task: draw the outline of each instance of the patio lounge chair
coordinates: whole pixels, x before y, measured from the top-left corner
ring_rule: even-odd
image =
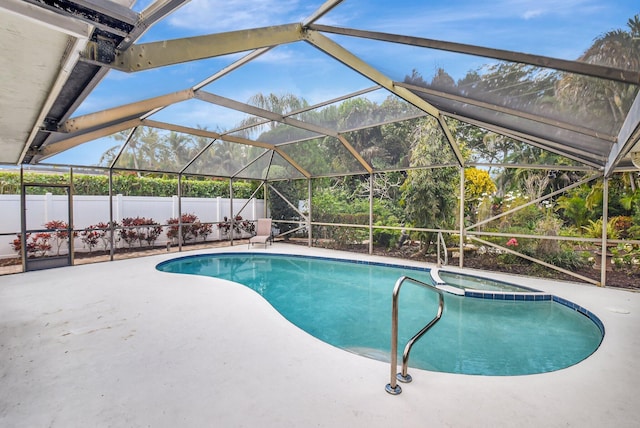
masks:
[[[257,220],[256,235],[250,238],[249,243],[249,248],[255,243],[261,243],[267,246],[267,241],[271,242],[271,238],[272,220],[269,218],[261,218]]]

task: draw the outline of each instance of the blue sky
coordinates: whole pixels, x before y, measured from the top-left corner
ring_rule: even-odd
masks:
[[[612,30],[626,27],[627,20],[640,12],[638,0],[497,0],[490,2],[467,0],[429,1],[345,0],[317,23],[329,25],[423,37],[537,54],[566,59],[575,59],[600,35]],[[257,93],[292,93],[314,103],[371,86],[371,82],[332,60],[308,44],[302,42],[279,47],[262,56],[256,61],[207,87],[208,91],[244,102]],[[322,4],[323,0],[193,0],[151,28],[141,39],[139,43],[298,22],[307,17]],[[129,74],[112,70],[73,115],[77,116],[189,88],[242,56],[238,54]],[[443,67],[456,79],[488,62],[484,59],[435,51],[427,51],[385,43],[329,36],[394,79],[401,80],[416,67],[428,81],[437,68]],[[160,120],[176,119],[178,123],[188,126],[205,126],[209,129],[222,130],[232,128],[244,115],[198,102],[191,102],[171,107],[154,118]],[[51,158],[51,162],[70,163],[83,152],[95,152],[114,144],[110,141],[86,145]],[[136,11],[142,11],[152,0],[142,0],[133,5]]]

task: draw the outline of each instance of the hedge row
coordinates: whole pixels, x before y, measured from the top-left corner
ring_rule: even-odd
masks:
[[[165,178],[139,177],[134,174],[113,174],[113,193],[128,196],[145,196],[168,197],[176,195],[178,182],[177,178]],[[217,197],[229,198],[229,181],[222,179],[182,179],[182,195],[186,197],[212,198]],[[73,179],[74,195],[109,195],[108,175],[90,175],[74,174]],[[69,182],[69,174],[24,173],[24,181],[28,183],[51,184],[65,184]],[[0,194],[21,194],[20,177],[19,172],[0,172]],[[233,183],[234,198],[249,198],[257,186],[253,183],[237,181]],[[29,194],[62,193],[62,189],[33,187],[29,190]]]

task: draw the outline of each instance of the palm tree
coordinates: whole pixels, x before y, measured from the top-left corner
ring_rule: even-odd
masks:
[[[615,131],[625,118],[637,93],[637,87],[633,85],[571,74],[567,74],[558,83],[556,92],[562,103],[575,110],[586,119],[592,120],[596,118],[604,124],[610,124],[610,130]],[[579,57],[580,61],[631,70],[640,70],[640,18],[638,14],[633,18],[628,20],[629,32],[620,29],[608,32],[595,40],[592,46]]]
[[[258,93],[251,97],[247,103],[265,110],[281,115],[285,115],[289,113],[303,108],[308,106],[307,101],[292,94],[279,95],[272,93],[268,95]],[[244,135],[247,138],[266,130],[271,130],[278,125],[273,122],[268,122],[262,125],[245,130]],[[238,127],[243,127],[252,126],[264,121],[264,118],[252,116],[241,121]]]

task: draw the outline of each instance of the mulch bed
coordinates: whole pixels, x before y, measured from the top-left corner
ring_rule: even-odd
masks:
[[[477,254],[470,256],[465,253],[464,266],[468,268],[519,275],[574,282],[582,282],[577,278],[560,272],[525,260],[515,263],[504,264],[496,254]],[[631,275],[625,272],[616,270],[607,270],[606,275],[607,287],[612,287],[640,291],[640,274]],[[436,255],[418,255],[414,248],[388,250],[374,249],[374,254],[393,257],[408,258],[415,260],[421,260],[431,263],[436,263]],[[600,270],[592,267],[587,267],[573,271],[577,274],[599,281],[601,277]],[[458,266],[459,260],[457,257],[448,259],[449,266]]]
[[[465,252],[464,265],[467,268],[496,272],[574,282],[582,282],[577,278],[523,259],[519,262],[506,264],[500,260],[498,256],[491,253],[467,255]],[[424,255],[419,253],[417,246],[403,246],[405,247],[392,249],[374,247],[373,254],[381,256],[422,261],[435,264],[437,262],[435,254]],[[616,270],[607,270],[606,275],[607,287],[640,291],[640,274],[631,275],[625,272]],[[585,277],[600,281],[601,277],[600,270],[590,267],[586,267],[573,272]],[[368,253],[368,245],[354,245],[338,249],[361,253]],[[459,266],[459,259],[449,257],[448,266]]]

